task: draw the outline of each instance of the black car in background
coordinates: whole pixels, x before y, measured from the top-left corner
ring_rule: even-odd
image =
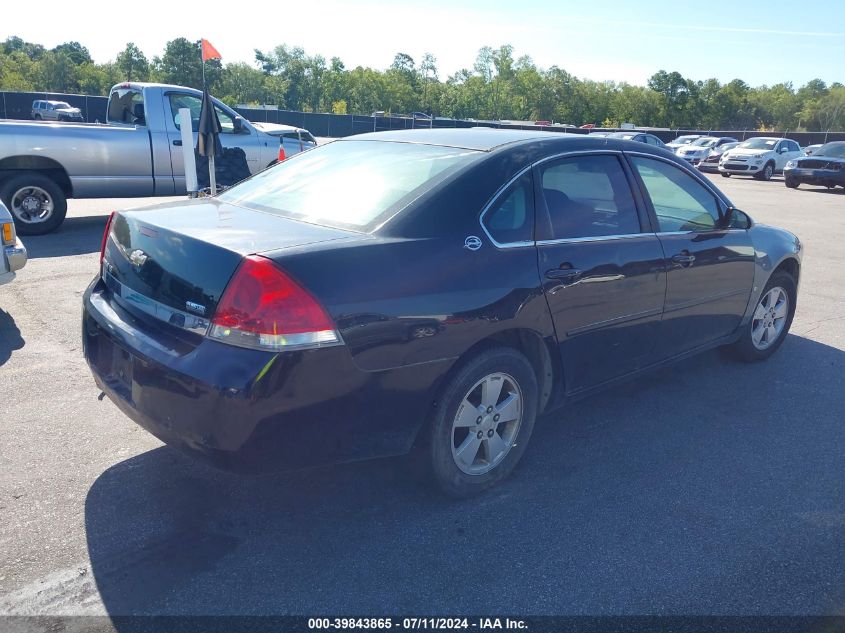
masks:
[[[838,141],[825,144],[813,151],[811,155],[794,159],[787,162],[784,169],[784,179],[786,187],[796,188],[801,184],[821,185],[832,189],[837,186],[845,187],[845,141]]]
[[[164,441],[228,469],[278,469],[415,452],[444,491],[460,497],[483,490],[509,474],[525,451],[537,416],[575,398],[714,346],[729,345],[745,360],[761,360],[775,352],[786,337],[796,306],[802,246],[792,233],[755,223],[708,181],[667,150],[613,138],[483,129],[384,132],[335,141],[298,155],[247,180],[216,197],[114,213],[104,235],[100,271],[83,296],[83,347],[96,383],[125,414]]]

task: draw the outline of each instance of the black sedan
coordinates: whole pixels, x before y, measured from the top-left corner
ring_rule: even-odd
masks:
[[[838,185],[845,188],[845,141],[825,143],[809,156],[796,158],[787,162],[784,169],[784,178],[786,187],[796,188],[801,184],[821,185],[832,189]]]
[[[549,133],[469,129],[384,132],[351,137],[299,154],[214,198],[114,213],[104,234],[101,270],[84,294],[83,349],[97,384],[125,414],[162,440],[228,469],[278,469],[415,452],[444,491],[459,496],[475,493],[506,477],[523,455],[538,415],[567,401],[711,347],[730,344],[744,360],[768,358],[784,342],[796,305],[802,246],[792,233],[754,223],[716,188],[670,152],[629,141]]]

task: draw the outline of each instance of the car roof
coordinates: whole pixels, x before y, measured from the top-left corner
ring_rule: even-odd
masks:
[[[377,132],[357,135],[339,140],[365,140],[415,143],[445,146],[484,151],[491,151],[495,148],[523,141],[554,139],[560,138],[585,139],[589,135],[579,134],[568,134],[560,132],[544,132],[489,128],[442,128],[440,129],[405,130]]]

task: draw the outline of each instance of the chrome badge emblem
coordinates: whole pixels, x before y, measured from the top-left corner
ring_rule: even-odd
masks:
[[[134,249],[129,255],[129,259],[132,264],[140,268],[148,260],[148,255],[143,251],[139,249]]]
[[[206,311],[206,307],[200,304],[190,301],[186,301],[185,305],[187,309],[191,311],[199,314],[204,315]]]
[[[464,248],[468,249],[472,251],[476,251],[480,249],[482,245],[482,241],[479,237],[471,235],[471,236],[466,237],[465,241]]]

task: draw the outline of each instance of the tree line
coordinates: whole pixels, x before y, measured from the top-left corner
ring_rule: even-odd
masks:
[[[845,87],[837,81],[829,85],[816,78],[797,88],[789,82],[753,87],[739,78],[724,84],[715,79],[695,80],[664,70],[657,71],[644,86],[576,77],[557,65],[542,70],[527,56],[514,57],[513,46],[482,47],[473,65],[441,79],[434,54],[425,53],[419,61],[400,51],[385,70],[361,67],[347,68],[339,57],[310,56],[300,47],[281,45],[269,51],[255,50],[255,63],[207,61],[206,76],[211,92],[229,104],[271,104],[287,110],[368,115],[377,110],[396,114],[419,112],[452,118],[490,120],[546,120],[577,125],[588,123],[609,127],[628,122],[643,126],[689,129],[826,131],[845,129]],[[202,88],[202,73],[198,42],[180,38],[169,41],[161,55],[150,59],[131,41],[111,62],[95,64],[87,48],[75,40],[50,48],[10,36],[0,46],[0,90],[76,93],[103,96],[112,85],[124,81],[154,81]]]

